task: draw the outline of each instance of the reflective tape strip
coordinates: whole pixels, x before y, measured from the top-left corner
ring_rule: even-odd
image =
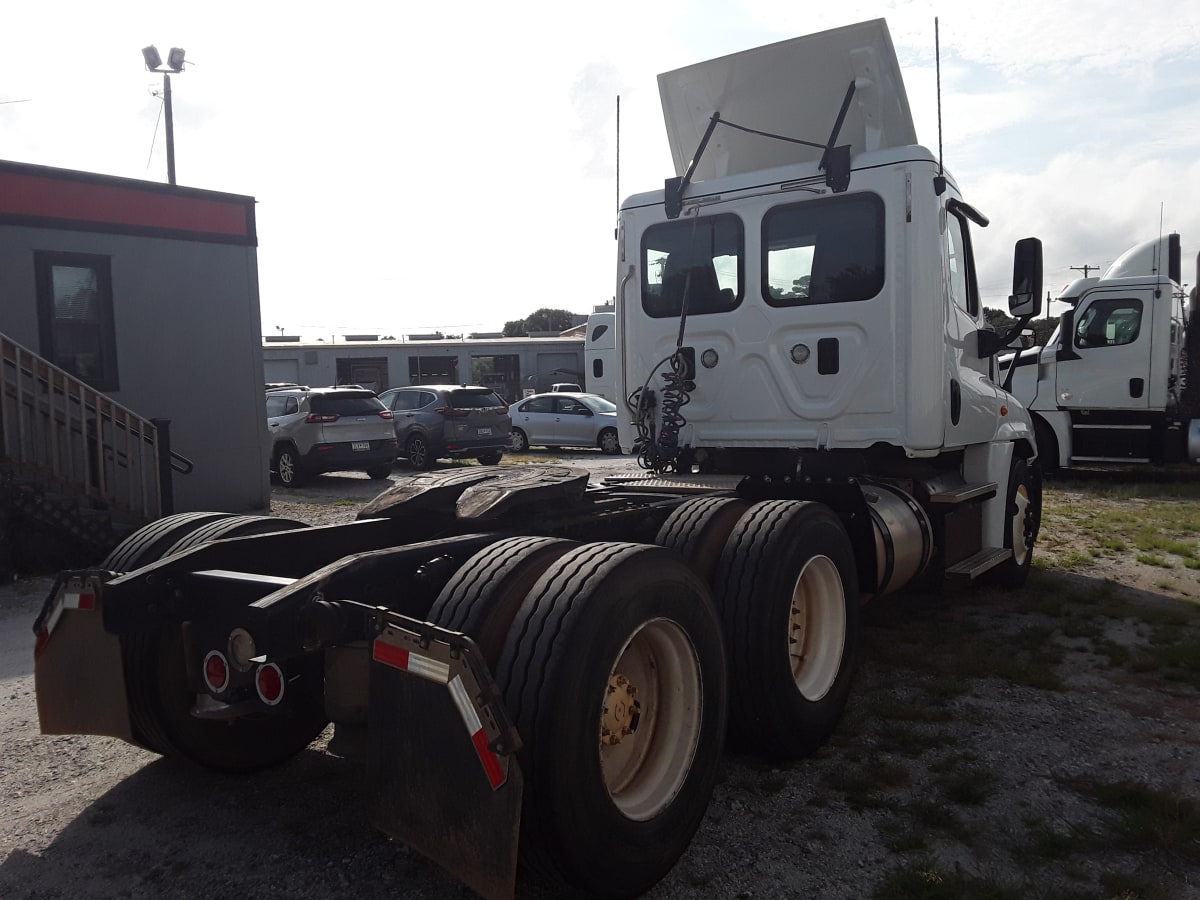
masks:
[[[474,747],[492,788],[497,789],[505,782],[506,778],[495,753],[490,749],[484,728],[461,680],[461,676],[455,676],[449,683],[450,692],[469,733]]]
[[[38,636],[35,648],[35,659],[39,656],[44,649],[49,637],[59,622],[64,609],[95,610],[95,596],[92,592],[64,591],[58,595],[45,622],[43,630]]]
[[[449,680],[450,665],[412,652],[406,649],[386,642],[377,638],[373,646],[373,659],[396,668],[441,684],[446,684]]]
[[[95,597],[93,593],[89,592],[65,592],[63,595],[64,608],[87,610],[95,609]]]

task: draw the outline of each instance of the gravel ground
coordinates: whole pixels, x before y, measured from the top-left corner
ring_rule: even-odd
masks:
[[[946,599],[911,593],[883,600],[868,613],[867,652],[846,716],[831,743],[812,758],[780,767],[729,753],[702,827],[683,858],[649,896],[654,898],[897,897],[1200,897],[1200,751],[1200,722],[1196,686],[1113,663],[1100,647],[1144,645],[1155,633],[1146,623],[1194,600],[1082,577],[1040,574],[1031,590],[1010,595],[979,589]],[[414,853],[370,828],[362,813],[367,787],[357,766],[327,751],[328,733],[285,766],[245,779],[181,769],[147,752],[107,738],[39,735],[32,679],[32,621],[50,581],[45,577],[0,588],[0,797],[0,898],[128,897],[468,897],[471,893]],[[316,523],[348,521],[380,485],[352,475],[335,475],[295,493],[275,492],[274,513]],[[1099,800],[1096,785],[1134,784],[1176,803],[1148,831],[1134,831],[1129,816]],[[1045,599],[1068,595],[1078,605],[1100,595],[1155,615],[1105,619],[1087,629],[1065,627]],[[572,454],[602,475],[629,462]]]

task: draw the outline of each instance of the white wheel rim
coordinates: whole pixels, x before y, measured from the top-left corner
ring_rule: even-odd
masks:
[[[1014,497],[1016,509],[1013,516],[1011,526],[1012,535],[1011,540],[1013,555],[1014,559],[1018,566],[1023,565],[1029,552],[1025,536],[1025,521],[1030,503],[1027,485],[1021,484],[1018,488]]]
[[[845,593],[841,576],[836,564],[827,556],[814,556],[803,566],[793,590],[789,620],[788,649],[794,681],[798,690],[806,700],[814,702],[821,700],[833,686],[842,664],[846,635]]]
[[[665,618],[647,621],[633,634],[617,658],[607,682],[601,716],[599,749],[602,777],[612,801],[623,815],[637,821],[648,821],[667,807],[679,792],[689,772],[699,740],[703,711],[701,674],[696,650],[683,627]],[[637,713],[630,716],[627,708],[630,697],[637,702]]]

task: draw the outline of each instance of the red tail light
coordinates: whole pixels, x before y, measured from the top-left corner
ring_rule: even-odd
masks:
[[[391,419],[394,417],[392,411],[386,409],[379,412],[380,418],[385,419]]]
[[[306,422],[310,424],[330,423],[335,422],[340,418],[337,414],[323,414],[310,413],[306,418]]]
[[[463,418],[468,416],[469,412],[466,410],[462,410],[447,406],[443,406],[434,410],[439,413],[448,418]]]
[[[208,653],[204,660],[203,671],[205,684],[212,693],[219,693],[225,690],[229,683],[229,665],[224,655],[219,651],[213,650]]]
[[[285,688],[285,681],[280,667],[274,663],[267,663],[258,668],[255,679],[257,692],[260,699],[265,703],[272,706],[276,705],[282,700]]]

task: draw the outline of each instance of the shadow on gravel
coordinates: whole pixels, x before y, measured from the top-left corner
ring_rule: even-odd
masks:
[[[41,855],[15,850],[0,866],[0,896],[7,898],[93,897],[217,897],[362,898],[407,896],[462,897],[465,891],[436,868],[368,825],[365,814],[363,769],[360,764],[310,748],[279,768],[247,777],[222,776],[157,759],[87,806]]]

